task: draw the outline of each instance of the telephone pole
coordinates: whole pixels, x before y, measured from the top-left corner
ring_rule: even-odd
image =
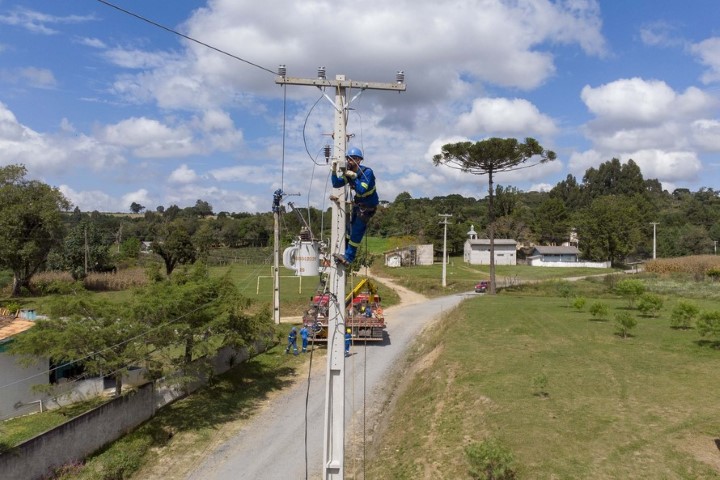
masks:
[[[448,223],[447,219],[453,215],[449,214],[439,214],[440,217],[444,217],[442,223],[440,223],[444,225],[444,233],[443,252],[442,275],[442,286],[443,288],[447,286],[446,277],[447,252],[446,246],[447,244],[447,227]]]
[[[328,317],[328,332],[325,418],[324,423],[323,468],[323,479],[344,479],[344,435],[345,407],[344,336],[346,311],[345,306],[345,284],[346,274],[344,265],[338,264],[329,270],[330,299]],[[345,153],[347,149],[347,124],[349,105],[347,94],[355,88],[360,93],[365,90],[384,90],[405,91],[404,75],[401,71],[397,73],[395,83],[360,82],[346,79],[345,75],[336,75],[335,80],[327,80],[324,67],[319,67],[317,78],[307,79],[286,76],[286,67],[281,64],[275,82],[282,85],[314,86],[321,90],[331,88],[335,90],[335,101],[326,96],[334,106],[334,127],[333,131],[334,145],[332,160],[340,165],[345,165]],[[338,199],[332,203],[331,253],[345,253],[346,208],[350,195],[348,186],[332,189],[332,195]]]
[[[656,227],[658,224],[658,222],[650,222],[651,225],[653,225],[653,259],[656,259]]]

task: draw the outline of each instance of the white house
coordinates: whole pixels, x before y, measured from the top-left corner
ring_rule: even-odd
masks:
[[[474,230],[474,225],[468,233],[468,238],[464,245],[464,262],[473,265],[490,265],[490,239],[478,239],[477,234]],[[494,239],[494,253],[496,265],[516,265],[516,259],[517,241],[510,239]]]

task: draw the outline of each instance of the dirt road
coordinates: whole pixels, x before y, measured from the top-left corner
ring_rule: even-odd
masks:
[[[208,455],[187,478],[191,480],[286,479],[323,478],[322,468],[326,363],[325,355],[315,357],[309,382],[306,378],[279,395],[238,433]],[[460,302],[464,295],[454,295],[430,300],[401,287],[390,280],[377,278],[383,283],[396,289],[401,297],[401,304],[385,309],[388,337],[384,344],[353,345],[351,356],[345,361],[345,419],[346,457],[359,457],[348,448],[350,438],[362,438],[378,412],[386,402],[391,392],[385,386],[394,366],[398,365],[406,348],[424,328]],[[345,463],[346,472],[353,466]]]

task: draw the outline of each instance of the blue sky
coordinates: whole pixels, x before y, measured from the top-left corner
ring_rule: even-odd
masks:
[[[328,171],[321,154],[333,128],[332,106],[315,87],[277,86],[273,72],[285,63],[289,76],[311,78],[325,65],[329,79],[339,74],[358,81],[393,82],[398,69],[406,73],[407,92],[366,91],[353,102],[348,125],[353,144],[365,150],[366,164],[375,170],[381,199],[392,201],[398,193],[408,192],[415,198],[457,193],[478,198],[486,196],[487,179],[432,165],[431,159],[444,143],[492,137],[533,137],[558,154],[556,162],[499,176],[498,183],[526,190],[547,190],[571,173],[580,180],[587,169],[614,158],[636,160],[646,178],[658,178],[665,188],[720,188],[720,4],[719,0],[637,0],[629,1],[557,0],[457,0],[441,2],[423,0],[303,1],[274,0],[261,5],[251,0],[115,0],[111,3],[258,65],[254,66],[177,36],[95,0],[0,0],[0,165],[25,163],[31,176],[57,187],[82,211],[127,211],[133,201],[153,210],[159,205],[193,206],[198,198],[209,202],[216,212],[270,212],[274,190],[301,194],[292,201],[327,208]]]

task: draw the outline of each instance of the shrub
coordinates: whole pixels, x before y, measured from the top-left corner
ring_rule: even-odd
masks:
[[[657,316],[658,312],[662,309],[664,302],[662,298],[658,295],[651,293],[644,293],[640,298],[638,304],[638,308],[644,315],[653,316]]]
[[[697,329],[700,335],[704,337],[707,336],[720,336],[720,311],[708,311],[700,314],[697,323]]]
[[[548,376],[544,373],[540,373],[532,379],[532,384],[535,391],[534,395],[542,397],[547,397],[550,395],[547,391],[548,381]]]
[[[559,296],[565,299],[569,302],[570,298],[573,296],[574,290],[573,286],[569,282],[565,281],[559,281],[556,286],[557,291]]]
[[[714,268],[710,268],[706,273],[708,277],[709,276],[713,282],[716,282],[720,277],[720,268],[716,267],[712,267]]]
[[[640,280],[634,279],[626,279],[618,282],[614,290],[620,295],[628,299],[629,305],[630,308],[634,308],[634,303],[645,291],[644,283]]]
[[[578,296],[573,299],[572,303],[572,307],[581,312],[586,304],[586,300],[584,297]]]
[[[616,330],[616,334],[626,339],[629,335],[629,332],[637,325],[637,321],[630,313],[626,312],[620,312],[615,315]]]
[[[677,329],[686,329],[691,328],[692,322],[699,313],[699,308],[695,305],[689,302],[684,301],[680,301],[674,308],[671,315],[670,326]]]
[[[512,480],[516,478],[513,455],[507,448],[503,446],[495,439],[489,439],[479,443],[475,442],[467,446],[465,449],[466,456],[470,464],[470,469],[469,471],[471,478],[479,480]]]
[[[597,301],[590,305],[589,310],[593,317],[599,319],[603,319],[607,318],[609,310],[608,305],[602,302]]]

